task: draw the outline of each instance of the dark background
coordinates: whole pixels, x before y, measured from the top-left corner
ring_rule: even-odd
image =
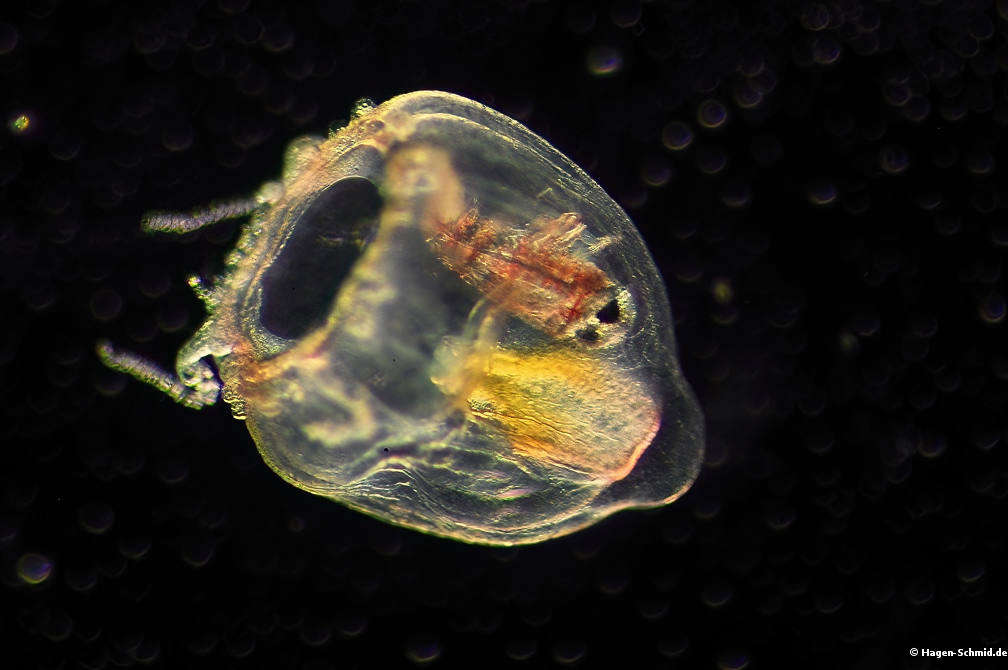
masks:
[[[0,14],[0,575],[0,666],[15,668],[207,667],[321,668],[554,666],[609,667],[1005,667],[1004,661],[911,658],[910,648],[1008,647],[1005,538],[1008,350],[1003,272],[1008,235],[1005,139],[1008,1],[687,2],[376,1],[266,2],[230,0],[135,3],[34,0]],[[100,365],[92,349],[101,336],[167,363],[204,317],[185,280],[191,273],[214,274],[237,231],[231,222],[179,239],[141,235],[138,221],[148,209],[187,209],[222,197],[246,195],[279,174],[283,147],[298,135],[323,132],[363,95],[378,101],[419,88],[468,95],[524,122],[586,169],[632,216],[651,249],[670,291],[682,364],[708,418],[705,466],[689,494],[663,510],[622,513],[568,538],[514,550],[471,546],[397,529],[288,486],[262,463],[246,430],[222,405],[196,413]],[[683,125],[694,134],[680,149]]]

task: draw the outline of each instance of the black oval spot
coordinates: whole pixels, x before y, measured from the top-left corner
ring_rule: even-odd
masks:
[[[296,339],[324,324],[339,287],[351,270],[377,221],[381,206],[381,199],[377,187],[365,178],[351,177],[338,181],[318,196],[300,217],[283,250],[263,276],[263,297],[259,321],[267,331],[281,338]]]
[[[619,320],[620,314],[620,308],[616,299],[612,299],[596,313],[596,318],[602,323],[615,323]]]

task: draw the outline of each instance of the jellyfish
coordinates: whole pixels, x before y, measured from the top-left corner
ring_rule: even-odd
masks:
[[[143,220],[147,231],[187,232],[233,217],[249,217],[220,277],[189,281],[207,307],[207,319],[180,351],[173,371],[103,340],[97,350],[106,365],[157,387],[188,408],[206,407],[222,398],[246,425],[265,463],[289,483],[393,524],[469,543],[512,545],[540,542],[582,529],[622,509],[656,507],[678,499],[698,476],[704,445],[704,417],[679,365],[668,298],[653,259],[628,216],[591,178],[543,139],[519,123],[477,102],[445,92],[424,91],[398,96],[379,106],[359,102],[349,124],[325,137],[298,138],[287,150],[281,182],[266,184],[255,197],[224,202],[186,214],[153,212]]]

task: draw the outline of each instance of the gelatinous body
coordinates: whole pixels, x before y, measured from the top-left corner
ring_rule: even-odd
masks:
[[[151,214],[148,229],[186,231],[229,216],[252,213],[224,274],[209,288],[193,282],[208,306],[209,319],[179,354],[176,376],[139,357],[100,345],[105,362],[157,386],[190,407],[213,404],[219,393],[245,421],[266,463],[292,484],[396,524],[469,542],[511,544],[535,542],[575,531],[623,508],[662,505],[680,496],[697,476],[703,449],[703,417],[678,365],[667,296],[654,263],[625,213],[591,179],[547,143],[510,119],[472,101],[446,93],[418,91],[374,107],[362,106],[350,124],[326,139],[304,138],[290,146],[282,183],[265,186],[259,198],[186,215]]]

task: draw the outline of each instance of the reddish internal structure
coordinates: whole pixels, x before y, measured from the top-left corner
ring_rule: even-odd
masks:
[[[437,225],[434,234],[428,241],[443,263],[469,284],[480,290],[491,302],[531,323],[552,336],[562,335],[586,315],[593,313],[609,299],[607,291],[613,284],[605,273],[590,261],[573,253],[573,244],[581,238],[586,228],[577,213],[565,213],[555,218],[540,218],[530,223],[527,230],[504,229],[489,217],[482,217],[474,207],[454,221]]]

